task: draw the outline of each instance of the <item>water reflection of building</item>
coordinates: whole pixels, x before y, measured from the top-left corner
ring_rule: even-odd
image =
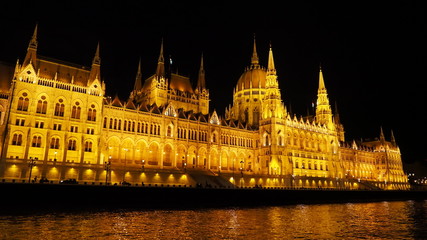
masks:
[[[46,177],[50,180],[73,178],[86,182],[104,182],[108,173],[112,182],[128,181],[133,182],[153,182],[161,184],[191,184],[192,180],[183,177],[189,171],[221,176],[237,186],[281,186],[375,188],[407,188],[407,180],[403,171],[400,151],[392,134],[391,141],[386,141],[382,129],[378,140],[367,142],[345,142],[344,128],[340,121],[337,109],[332,112],[322,71],[319,72],[319,84],[315,115],[300,117],[291,114],[284,105],[278,84],[272,48],[270,47],[267,67],[262,67],[258,58],[255,41],[250,65],[241,76],[234,90],[233,104],[226,109],[225,117],[218,116],[215,111],[209,112],[209,92],[206,86],[204,67],[202,57],[196,88],[192,86],[189,78],[166,71],[162,44],[155,73],[143,82],[140,66],[137,71],[134,87],[127,100],[105,96],[105,84],[101,79],[101,62],[98,45],[91,67],[86,67],[42,56],[37,53],[37,27],[30,42],[23,62],[18,61],[14,67],[1,66],[1,148],[0,179],[26,180],[29,173],[28,160],[37,158],[37,165],[31,168],[33,176]],[[106,171],[104,165],[109,160],[111,172]]]

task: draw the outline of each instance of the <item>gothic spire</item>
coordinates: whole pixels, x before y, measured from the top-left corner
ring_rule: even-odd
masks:
[[[327,94],[327,91],[325,85],[322,70],[320,66],[319,73],[319,84],[317,97],[316,112],[316,119],[322,124],[332,124],[332,112],[331,108]]]
[[[397,145],[396,142],[394,135],[393,130],[391,130],[391,142],[393,146],[396,146]]]
[[[325,89],[326,92],[326,88],[325,85],[322,71],[321,66],[319,66],[320,73],[319,74],[319,92],[321,89]]]
[[[203,61],[203,54],[202,52],[201,61],[199,72],[197,86],[196,88],[199,89],[200,92],[202,89],[206,89],[205,74],[204,66]]]
[[[100,45],[98,41],[96,52],[95,55],[93,59],[92,65],[96,64],[99,65],[101,64],[101,60],[99,55],[99,51]]]
[[[135,81],[134,87],[134,91],[138,91],[141,90],[142,86],[142,81],[141,64],[141,57],[139,60],[138,68]]]
[[[381,142],[385,142],[385,139],[382,126],[380,128],[380,140]]]
[[[158,59],[158,63],[157,67],[156,72],[157,77],[165,77],[165,70],[164,61],[163,44],[163,38],[161,42],[160,54]]]
[[[259,61],[256,48],[256,42],[255,33],[254,35],[254,39],[253,50],[253,54],[251,58],[251,67],[258,66],[259,66]]]
[[[23,66],[25,66],[31,63],[35,64],[36,60],[36,55],[38,43],[37,40],[38,24],[36,24],[33,34],[28,46],[26,56],[23,63]]]
[[[93,59],[90,73],[88,82],[87,84],[88,86],[93,83],[94,79],[98,79],[99,82],[101,78],[100,71],[100,69],[101,59],[99,55],[100,51],[100,46],[99,42],[98,42],[94,58]]]
[[[335,118],[335,123],[340,124],[340,120],[337,104],[337,102],[335,102],[335,116],[334,120]]]
[[[276,71],[274,61],[272,47],[270,43],[269,57],[268,60],[268,65],[267,74],[270,75],[276,75]]]

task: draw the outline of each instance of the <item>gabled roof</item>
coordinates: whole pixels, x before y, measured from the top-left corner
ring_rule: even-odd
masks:
[[[133,102],[134,101],[128,100],[128,102],[126,104],[125,108],[135,110],[137,109]]]
[[[161,114],[161,111],[158,106],[154,103],[154,104],[150,106],[150,112],[153,113],[157,114]]]
[[[116,95],[112,102],[111,103],[112,106],[119,107],[123,107],[123,104],[117,95]]]

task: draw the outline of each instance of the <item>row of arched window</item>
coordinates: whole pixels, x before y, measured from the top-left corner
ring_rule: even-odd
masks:
[[[315,163],[308,162],[306,165],[305,161],[302,161],[300,166],[298,161],[296,161],[295,164],[295,168],[307,169],[312,170],[310,169],[319,170],[324,170],[329,171],[328,165],[327,164],[323,165],[322,163],[313,162]]]
[[[233,136],[229,136],[225,135],[226,136],[221,136],[221,143],[223,144],[227,144],[236,146],[249,147],[253,147],[253,145],[252,140],[246,138]]]
[[[187,129],[180,127],[178,129],[178,138],[193,140],[197,140],[206,142],[207,140],[207,132],[203,131],[199,131],[192,129]]]
[[[11,143],[12,145],[21,146],[23,142],[23,135],[19,133],[15,133],[12,138],[12,142]],[[31,147],[41,147],[42,143],[42,137],[37,135],[36,135],[32,137]],[[53,137],[50,142],[50,148],[53,149],[59,149],[60,147],[60,139],[57,137]],[[77,150],[77,141],[74,139],[70,139],[68,142],[67,149],[70,150]],[[92,152],[93,143],[90,140],[86,140],[84,144],[84,151],[87,152]]]
[[[27,93],[24,92],[19,98],[18,101],[17,110],[22,111],[28,111],[29,103],[29,98],[27,97]],[[45,96],[41,96],[41,98],[37,102],[36,113],[42,114],[46,114],[47,108],[48,103]],[[58,101],[55,105],[54,112],[54,116],[58,116],[62,117],[64,116],[65,106],[63,99],[58,99]],[[71,112],[71,118],[76,119],[80,119],[81,113],[81,109],[80,104],[77,100],[72,107]],[[93,103],[89,108],[87,114],[87,121],[96,121],[96,109]]]
[[[104,117],[103,128],[107,128],[117,130],[121,130],[129,132],[134,132],[148,134],[156,135],[160,135],[160,131],[161,129],[160,124],[153,123],[149,124],[150,123],[139,122],[128,120],[124,120],[122,125],[122,121],[121,119],[111,118]]]

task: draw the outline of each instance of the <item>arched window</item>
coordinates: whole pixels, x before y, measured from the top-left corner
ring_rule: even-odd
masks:
[[[279,146],[283,146],[283,140],[282,136],[278,136],[278,144]]]
[[[27,93],[23,92],[21,97],[19,97],[18,102],[17,110],[24,111],[28,111],[29,102],[29,98],[27,97]]]
[[[12,145],[14,145],[21,146],[22,144],[22,134],[14,134],[12,140]]]
[[[168,137],[172,137],[172,127],[170,126],[168,126],[166,136]]]
[[[41,147],[41,136],[33,136],[32,145],[32,147]]]
[[[2,125],[4,121],[5,112],[2,106],[0,104],[0,125]]]
[[[86,141],[85,144],[84,151],[87,152],[92,152],[92,142],[90,141]]]
[[[89,109],[88,108],[88,113],[87,120],[90,121],[96,121],[96,111],[95,106],[93,103]]]
[[[68,150],[76,150],[76,140],[70,139],[68,143]]]
[[[217,139],[216,133],[213,133],[212,138],[212,142],[216,143],[217,141],[216,137]]]
[[[265,146],[271,145],[269,143],[269,137],[267,133],[265,136],[265,140],[264,145]]]
[[[63,99],[59,99],[58,101],[59,102],[55,104],[55,108],[54,115],[57,116],[62,116],[60,117],[64,116],[64,112],[65,106],[63,102]]]
[[[104,117],[104,119],[103,128],[107,128],[107,117]]]
[[[45,114],[46,114],[47,109],[47,105],[46,96],[41,96],[41,98],[42,99],[38,100],[36,111],[36,113]]]
[[[78,119],[80,119],[81,107],[79,106],[80,104],[79,102],[75,102],[75,105],[73,106],[72,111],[71,118]]]
[[[50,148],[55,149],[59,149],[59,138],[55,137],[54,136],[51,140]]]
[[[260,117],[259,111],[257,107],[255,107],[255,109],[253,111],[253,121],[254,125],[258,125],[259,121],[259,117]]]

